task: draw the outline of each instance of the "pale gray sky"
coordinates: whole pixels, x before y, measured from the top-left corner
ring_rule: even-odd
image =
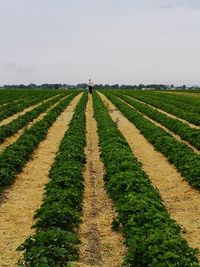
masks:
[[[90,78],[96,83],[108,83],[131,84],[146,83],[185,84],[189,85],[200,84],[200,0],[0,0],[0,84],[35,83],[76,83],[85,82]]]

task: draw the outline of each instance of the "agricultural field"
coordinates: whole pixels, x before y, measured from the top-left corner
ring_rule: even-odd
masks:
[[[200,259],[200,117],[200,93],[126,90],[106,90],[94,91],[91,96],[85,90],[0,90],[0,255],[0,267],[24,266],[29,267],[96,267],[100,266],[107,267],[133,266],[138,267],[198,267]]]

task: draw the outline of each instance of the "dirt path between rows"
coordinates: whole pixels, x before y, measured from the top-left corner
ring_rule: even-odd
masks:
[[[124,117],[110,101],[104,96],[101,93],[100,95],[108,109],[111,116],[114,121],[117,122],[119,128],[129,144],[134,154],[142,164],[144,170],[149,177],[153,185],[158,188],[165,205],[171,216],[182,228],[186,230],[186,233],[181,233],[188,242],[191,247],[200,249],[200,207],[200,196],[199,192],[191,187],[177,171],[175,167],[167,161],[167,160],[160,152],[156,151],[152,145],[148,142],[134,125]]]
[[[98,144],[98,138],[96,121],[93,116],[92,98],[90,94],[86,110],[86,145],[85,152],[87,161],[85,166],[84,175],[85,187],[84,196],[82,224],[80,228],[80,236],[82,243],[80,247],[80,263],[74,263],[73,266],[92,266],[115,267],[119,267],[123,263],[124,253],[125,250],[122,243],[123,241],[121,235],[112,231],[111,227],[112,221],[115,216],[115,214],[112,202],[108,197],[104,189],[104,183],[103,179],[104,171],[104,166],[100,159],[100,154]]]
[[[181,142],[185,144],[189,147],[196,153],[199,155],[200,155],[200,151],[195,147],[189,143],[190,142],[184,140],[177,134],[176,134],[160,123],[152,119],[143,113],[133,106],[130,105],[130,104],[123,100],[119,97],[116,97],[119,99],[131,108],[135,110],[139,113],[145,118],[156,125],[157,126],[161,128],[167,132],[175,138],[176,140]]]
[[[23,134],[25,129],[28,128],[29,128],[34,125],[37,121],[42,120],[45,115],[57,105],[59,104],[61,100],[66,99],[69,95],[65,97],[64,97],[50,107],[44,112],[42,113],[36,118],[27,125],[19,130],[13,135],[7,138],[6,139],[1,145],[0,143],[0,153],[10,145],[17,141],[22,134]]]
[[[190,126],[191,128],[200,129],[200,126],[198,126],[187,121],[172,114],[164,111],[164,110],[157,108],[145,102],[139,100],[133,97],[126,95],[128,97],[132,98],[138,102],[143,103],[141,104],[146,104],[148,106],[158,111],[163,114],[167,115],[169,117],[174,118]]]
[[[54,98],[58,95],[54,96],[42,101],[37,104],[30,106],[22,111],[14,114],[14,115],[11,116],[5,119],[0,122],[0,126],[1,126],[5,125],[9,123],[15,119],[16,119],[20,116],[21,116],[37,107],[41,104],[46,102],[53,98]]]
[[[49,130],[46,139],[42,141],[34,153],[32,159],[27,163],[22,172],[17,176],[16,181],[12,187],[6,191],[6,198],[4,203],[0,207],[0,234],[1,238],[0,247],[0,267],[13,267],[20,257],[22,252],[16,252],[15,249],[20,245],[21,245],[26,238],[33,233],[33,229],[30,228],[34,223],[33,217],[35,210],[41,206],[44,190],[44,186],[48,181],[48,173],[53,162],[60,143],[68,127],[68,125],[72,117],[74,109],[82,94],[80,94],[74,98],[66,110],[58,117],[56,121]]]

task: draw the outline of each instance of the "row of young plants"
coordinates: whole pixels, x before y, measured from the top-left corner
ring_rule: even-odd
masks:
[[[192,145],[198,149],[200,149],[200,130],[196,129],[197,128],[192,128],[187,124],[175,118],[168,117],[168,116],[158,111],[147,105],[137,101],[134,99],[122,94],[118,92],[115,92],[117,93],[113,93],[129,104],[150,118],[158,122],[176,134],[178,134],[183,140],[187,141]]]
[[[19,100],[19,99],[31,97],[32,98],[38,96],[40,94],[48,94],[50,92],[52,95],[52,90],[46,90],[39,92],[38,90],[22,89],[18,90],[8,89],[1,89],[0,92],[0,105],[5,104],[7,104],[11,102]],[[57,91],[53,91],[56,92],[53,94],[57,94]]]
[[[188,96],[183,95],[179,95],[175,94],[166,93],[158,91],[154,92],[148,91],[143,91],[142,94],[149,96],[153,98],[155,97],[161,100],[161,101],[169,103],[180,109],[185,110],[189,110],[195,113],[196,113],[200,114],[200,98],[192,96],[186,95]]]
[[[53,98],[52,98],[46,102],[43,103],[36,107],[32,110],[20,116],[16,119],[7,124],[0,126],[0,144],[4,142],[6,138],[11,136],[17,132],[20,129],[25,126],[39,116],[39,114],[40,114],[46,111],[50,106],[55,104],[57,102],[62,98],[65,96],[63,94],[59,94],[59,95]],[[66,94],[65,94],[66,96],[68,95]]]
[[[80,242],[77,234],[77,230],[81,221],[82,201],[83,199],[84,183],[82,174],[85,161],[84,149],[85,145],[85,123],[86,125],[85,111],[87,100],[87,95],[85,92],[76,108],[68,129],[60,145],[59,150],[49,174],[50,181],[46,186],[44,199],[41,208],[36,212],[35,217],[37,220],[34,226],[36,233],[27,239],[17,250],[24,250],[24,257],[19,261],[19,266],[24,266],[35,267],[39,266],[54,267],[67,266],[67,262],[78,260],[78,246]]]
[[[49,98],[54,96],[55,94],[55,92],[46,92],[40,93],[39,91],[38,95],[33,96],[35,97],[30,97],[23,99],[20,100],[14,103],[12,103],[12,102],[7,105],[1,107],[0,110],[0,121],[7,118],[7,117],[11,116],[16,113],[19,112],[23,111],[24,109],[36,104]]]
[[[193,94],[188,95],[190,94],[185,95],[181,94],[167,93],[165,93],[157,91],[155,92],[156,96],[157,96],[163,99],[166,99],[166,101],[170,101],[174,103],[174,101],[176,106],[177,102],[179,106],[182,107],[181,103],[182,104],[188,104],[191,106],[189,107],[195,108],[198,113],[200,112],[200,98],[192,95]],[[150,92],[148,92],[153,95],[155,94]],[[199,95],[200,97],[200,94]]]
[[[20,96],[20,97],[12,99],[13,98],[9,99],[11,100],[1,99],[2,100],[0,106],[0,110],[6,106],[10,105],[11,103],[14,104],[19,101],[28,97],[24,96]],[[3,97],[1,95],[0,93],[0,97]]]
[[[68,98],[63,100],[57,105],[46,115],[45,115],[43,119],[37,122],[30,128],[25,130],[24,134],[14,143],[5,149],[0,155],[0,192],[6,187],[11,185],[15,179],[16,175],[20,172],[25,164],[30,158],[34,150],[39,144],[43,140],[44,140],[50,127],[57,118],[64,110],[68,106],[71,101],[79,92],[75,90]]]
[[[118,214],[113,223],[113,228],[121,230],[125,239],[125,243],[127,247],[127,255],[125,258],[124,266],[144,267],[148,266],[157,267],[167,266],[174,267],[184,267],[199,266],[196,256],[197,251],[190,248],[185,240],[181,236],[181,230],[175,221],[171,219],[160,197],[159,193],[152,185],[147,176],[142,169],[141,165],[133,154],[130,147],[116,125],[111,118],[106,108],[100,99],[95,93],[94,98],[94,106],[95,116],[98,126],[98,131],[100,140],[101,154],[105,167],[106,172],[104,177],[106,189],[113,200]]]
[[[150,96],[136,92],[131,91],[131,92],[127,90],[123,90],[122,93],[133,97],[141,101],[151,105],[164,111],[175,115],[176,116],[185,120],[198,126],[200,126],[200,115],[196,113],[191,112],[190,109],[185,109],[183,110],[167,102],[165,102],[162,100],[155,97],[157,96]]]
[[[173,164],[186,180],[193,186],[200,189],[200,156],[193,151],[190,147],[180,141],[177,140],[171,135],[163,129],[153,123],[147,119],[143,117],[140,113],[123,102],[118,98],[112,94],[104,91],[103,93],[107,96],[109,100],[113,102],[113,103],[140,131],[149,142],[153,144],[156,149],[165,155],[169,162]]]

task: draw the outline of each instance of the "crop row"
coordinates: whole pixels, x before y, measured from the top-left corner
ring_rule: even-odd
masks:
[[[0,93],[0,105],[5,104],[25,98],[33,98],[43,94],[43,95],[48,94],[49,96],[49,97],[57,94],[58,93],[57,91],[47,90],[29,90],[31,89],[25,90],[21,90],[23,89],[17,90],[8,90],[10,89],[2,90],[1,88]]]
[[[34,267],[38,266],[49,267],[66,266],[67,262],[76,260],[78,257],[78,251],[77,246],[80,242],[77,236],[77,229],[81,221],[80,216],[81,216],[83,195],[84,186],[82,173],[85,160],[84,150],[85,144],[85,126],[86,122],[85,113],[85,109],[87,101],[87,94],[85,93],[82,97],[76,108],[68,129],[60,145],[59,152],[51,169],[49,175],[50,180],[46,187],[45,195],[43,203],[40,209],[36,212],[35,219],[37,219],[36,223],[34,226],[36,229],[36,233],[25,241],[23,245],[19,247],[19,250],[25,250],[24,254],[24,258],[20,261],[19,266],[29,266]]]
[[[149,142],[152,143],[155,148],[166,156],[169,162],[175,165],[176,167],[191,185],[199,189],[200,189],[200,156],[195,153],[192,149],[185,144],[177,140],[163,129],[157,126],[144,117],[134,109],[130,107],[115,96],[109,93],[103,92],[114,104],[140,131]]]
[[[148,91],[146,92],[142,91],[148,96],[150,96],[160,98],[162,101],[173,104],[173,105],[182,109],[188,109],[193,112],[195,113],[199,113],[200,115],[200,98],[193,96],[189,95],[185,96],[186,95],[180,95],[167,93],[159,92],[160,91],[152,92]]]
[[[127,90],[122,92],[137,99],[144,102],[149,104],[155,107],[165,111],[172,114],[176,115],[176,116],[185,120],[198,126],[200,126],[200,115],[196,113],[191,112],[190,109],[185,109],[183,110],[173,105],[158,98],[155,97],[157,96],[151,96],[143,94],[139,94],[138,92],[128,91]]]
[[[182,139],[187,141],[192,145],[198,149],[200,149],[200,130],[192,128],[187,124],[180,121],[180,120],[173,118],[169,117],[166,115],[158,111],[147,105],[137,101],[134,99],[120,93],[116,93],[115,95],[116,95],[129,104],[150,118],[160,123],[167,128],[173,132],[179,135]]]
[[[154,92],[148,91],[143,91],[142,94],[152,98],[156,98],[162,101],[173,105],[174,106],[183,110],[189,110],[194,113],[200,114],[200,107],[199,109],[200,102],[198,97],[194,97],[188,96],[171,94],[167,93],[163,93],[158,91]]]
[[[143,171],[140,164],[132,153],[131,149],[126,141],[109,115],[99,96],[95,95],[94,100],[95,117],[98,125],[98,131],[100,139],[101,155],[105,165],[106,172],[104,177],[107,191],[113,200],[118,214],[113,223],[113,227],[122,231],[128,251],[125,261],[125,266],[145,267],[148,266],[177,266],[181,267],[198,266],[194,250],[188,247],[187,242],[180,236],[180,228],[175,221],[171,219],[163,203],[157,190],[153,188],[147,176]]]
[[[50,93],[40,94],[40,93],[36,96],[34,98],[30,97],[23,99],[20,100],[14,103],[12,103],[12,102],[7,105],[0,108],[0,121],[18,112],[20,112],[26,108],[27,108],[32,105],[34,105],[51,97],[54,96],[55,93],[53,94],[49,92]]]
[[[50,107],[52,105],[59,101],[60,99],[64,97],[63,95],[59,95],[53,98],[52,98],[46,102],[41,104],[25,114],[20,116],[16,119],[7,124],[0,126],[0,144],[4,142],[7,137],[11,136],[17,132],[20,129],[25,126],[32,121],[40,114]]]
[[[33,125],[30,129],[26,129],[23,135],[14,143],[5,149],[0,155],[0,192],[3,188],[12,184],[15,178],[16,174],[20,172],[25,164],[30,158],[31,154],[41,141],[45,139],[49,128],[61,113],[69,104],[72,99],[80,92],[76,91],[70,95],[67,99],[63,100],[48,113],[44,118]]]

